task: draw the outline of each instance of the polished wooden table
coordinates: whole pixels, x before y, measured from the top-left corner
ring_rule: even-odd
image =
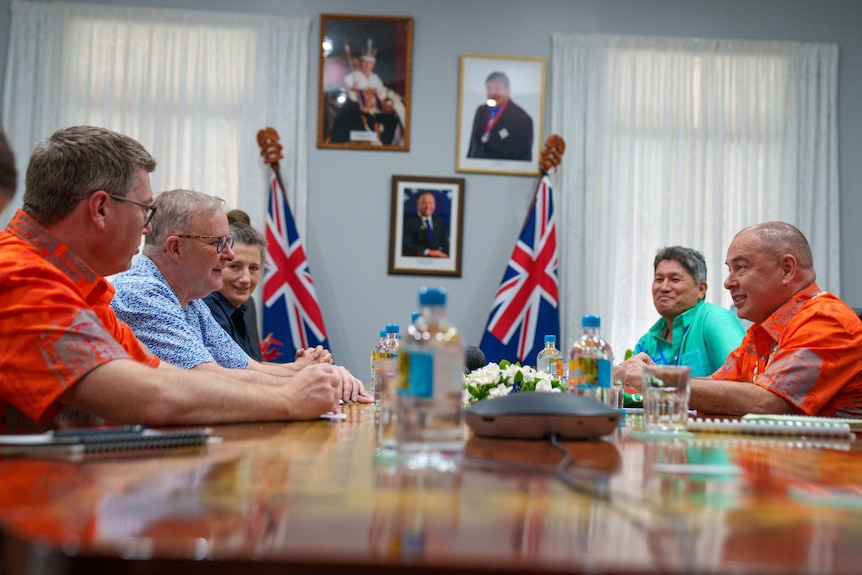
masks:
[[[862,454],[855,442],[788,440],[736,435],[697,434],[683,439],[643,439],[629,424],[604,440],[563,443],[574,459],[560,478],[553,473],[563,454],[546,442],[507,441],[470,438],[460,470],[454,473],[411,472],[375,460],[372,407],[346,406],[346,421],[232,425],[212,428],[223,441],[191,453],[77,462],[0,458],[0,525],[3,535],[2,574],[39,573],[241,573],[519,573],[859,573],[862,569]]]

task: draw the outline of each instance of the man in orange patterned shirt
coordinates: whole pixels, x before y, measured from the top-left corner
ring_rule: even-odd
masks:
[[[792,225],[781,222],[769,222],[745,228],[735,236],[728,249],[726,263],[730,271],[724,285],[731,295],[739,317],[753,322],[740,346],[728,356],[726,363],[708,378],[692,380],[690,407],[705,413],[739,415],[750,413],[800,414],[862,419],[862,324],[854,311],[833,294],[822,291],[817,284],[810,247],[804,235]]]
[[[34,149],[25,177],[24,205],[0,234],[0,406],[0,434],[101,421],[158,425],[314,418],[338,406],[340,375],[328,364],[309,365],[281,385],[254,384],[221,375],[180,369],[157,360],[108,306],[115,290],[103,277],[128,269],[155,212],[149,176],[157,163],[137,141],[115,132],[90,125],[61,129]]]

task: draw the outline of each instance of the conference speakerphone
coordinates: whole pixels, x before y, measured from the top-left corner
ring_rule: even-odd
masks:
[[[465,416],[466,422],[475,435],[483,437],[515,439],[545,439],[554,436],[560,439],[591,439],[611,434],[618,427],[622,412],[594,399],[572,394],[539,392],[515,393],[500,397],[477,402],[466,409]]]

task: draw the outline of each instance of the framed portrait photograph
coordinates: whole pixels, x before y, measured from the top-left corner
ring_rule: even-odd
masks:
[[[389,274],[461,276],[463,207],[464,197],[464,179],[394,175],[392,179],[389,266]]]
[[[546,61],[541,58],[462,54],[460,60],[460,76],[456,170],[460,172],[498,173],[522,175],[539,175],[539,154],[541,149]]]
[[[320,39],[317,148],[400,151],[409,151],[413,19],[407,17],[364,16],[321,14]]]

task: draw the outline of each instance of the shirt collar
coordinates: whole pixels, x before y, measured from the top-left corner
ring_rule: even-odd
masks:
[[[88,301],[93,297],[99,297],[107,291],[112,297],[114,289],[110,284],[64,243],[34,218],[25,212],[19,209],[7,226],[7,231],[33,247],[37,254],[66,275],[74,282],[81,293]]]
[[[684,327],[688,327],[698,313],[698,309],[704,302],[704,300],[699,300],[696,304],[684,312],[677,315],[674,319],[674,325],[675,327],[679,321]]]
[[[212,295],[213,298],[217,300],[220,305],[225,309],[227,313],[231,314],[238,310],[241,314],[245,314],[247,307],[246,303],[241,304],[240,306],[236,306],[231,302],[227,299],[221,291],[215,291]]]
[[[787,325],[794,316],[807,302],[820,294],[821,290],[815,281],[814,283],[793,295],[790,299],[773,312],[770,316],[758,326],[767,332],[774,341],[779,341]]]

